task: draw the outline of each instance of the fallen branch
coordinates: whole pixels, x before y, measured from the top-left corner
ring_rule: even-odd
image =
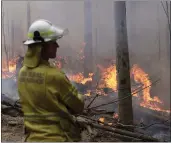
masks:
[[[159,122],[153,123],[144,127],[141,127],[141,129],[146,129],[152,126],[159,124],[166,125],[163,123],[169,122],[167,121],[171,121],[169,119],[162,122]],[[169,128],[169,127],[168,126],[168,128]]]
[[[123,141],[130,141],[133,142],[131,141],[139,142],[143,140],[135,138],[134,137],[130,137],[125,135],[121,135],[116,133],[109,132],[106,134],[112,135],[110,136],[114,137],[118,139],[121,139]]]
[[[97,93],[96,95],[93,99],[89,104],[87,107],[88,110],[89,108],[94,101],[99,95]]]
[[[131,131],[133,131],[136,127],[137,126],[131,125],[126,125],[119,123],[118,122],[115,126],[116,128],[125,129]]]
[[[151,141],[158,142],[159,140],[152,137],[141,134],[131,132],[123,130],[110,127],[106,126],[99,125],[90,121],[88,121],[80,117],[77,117],[77,122],[80,124],[86,124],[91,126],[95,128],[101,129],[107,131],[119,134],[127,136],[141,139],[143,141]]]

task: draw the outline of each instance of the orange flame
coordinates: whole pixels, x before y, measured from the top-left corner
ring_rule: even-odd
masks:
[[[75,75],[69,75],[68,77],[71,81],[75,81],[75,82],[84,84],[88,82],[88,81],[92,81],[92,79],[93,73],[89,73],[89,77],[88,78],[84,78],[83,73],[79,73]]]
[[[143,88],[144,88],[145,88],[145,89],[143,91],[143,97],[144,103],[148,103],[150,101],[154,101],[160,103],[162,103],[162,101],[159,101],[161,100],[157,97],[156,96],[153,98],[150,97],[150,91],[151,87],[150,85],[152,84],[151,83],[149,79],[148,74],[145,73],[142,69],[137,66],[139,65],[134,65],[131,72],[134,76],[134,80],[137,82],[139,82],[143,84]],[[144,87],[146,87],[149,86],[150,86],[150,87],[148,88],[146,88]]]
[[[140,104],[140,106],[154,110],[159,111],[170,113],[170,110],[165,110],[160,107],[161,103],[162,105],[163,103],[157,96],[151,97],[150,94],[151,87],[147,88],[144,88],[152,84],[148,76],[148,74],[143,71],[139,66],[135,64],[131,70],[131,75],[133,75],[134,81],[142,84],[144,89],[142,91],[143,96],[142,97],[142,101]],[[116,65],[112,65],[106,68],[103,67],[99,65],[97,65],[101,72],[101,77],[98,88],[100,88],[101,89],[106,87],[109,88],[113,89],[113,91],[117,92],[117,81],[116,77],[117,75],[116,69]],[[2,78],[9,78],[14,76],[16,71],[16,63],[18,59],[18,57],[11,60],[10,59],[8,63],[9,67],[9,72],[6,64],[7,63],[3,61],[2,64]],[[88,79],[83,76],[83,73],[79,73],[68,76],[68,78],[72,81],[76,81],[74,82],[85,84],[88,82],[92,82],[93,73],[89,73]],[[61,68],[61,64],[62,65],[60,61],[61,58],[59,58],[59,62],[58,60],[55,64],[58,68]],[[96,90],[95,93],[101,93],[104,95],[108,95],[104,93],[103,92],[103,91],[95,89]],[[92,90],[88,90],[86,95],[89,96],[91,95]],[[134,94],[134,96],[138,97],[138,94]],[[81,53],[83,52],[82,50]]]
[[[106,118],[103,117],[99,118],[99,120],[101,123],[99,124],[103,125],[105,119]]]
[[[2,78],[10,78],[14,76],[16,71],[16,63],[18,59],[18,57],[15,58],[8,61],[8,66],[10,67],[7,67],[7,62],[5,61],[2,62]]]
[[[133,73],[134,79],[137,83],[142,83],[143,85],[142,89],[143,88],[145,89],[143,89],[142,93],[143,91],[143,100],[141,104],[140,102],[140,106],[148,108],[153,110],[165,112],[169,113],[171,111],[167,110],[164,110],[159,107],[159,103],[161,104],[163,103],[159,98],[155,96],[152,98],[150,95],[151,83],[149,79],[148,74],[145,73],[138,65],[134,65],[131,71],[132,75]],[[145,88],[146,87],[148,87],[149,85],[149,88]]]
[[[91,96],[91,90],[87,90],[87,93],[83,94],[86,96]]]
[[[116,66],[114,65],[112,66],[111,66],[105,69],[103,67],[99,66],[99,67],[102,71],[101,75],[102,77],[99,87],[102,88],[107,87],[113,89],[116,93],[117,88],[117,84],[116,73]]]

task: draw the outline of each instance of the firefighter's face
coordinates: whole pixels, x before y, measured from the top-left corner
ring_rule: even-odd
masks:
[[[46,55],[47,53],[48,58],[56,58],[57,47],[58,49],[59,47],[59,46],[57,42],[56,41],[52,41],[47,43],[46,44],[45,49]]]

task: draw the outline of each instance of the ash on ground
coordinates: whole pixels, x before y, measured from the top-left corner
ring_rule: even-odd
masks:
[[[1,138],[2,142],[19,142],[24,141],[24,133],[23,118],[21,117],[12,117],[8,115],[5,115],[1,114]],[[93,135],[90,135],[87,131],[87,130],[82,131],[82,141],[85,142],[94,142],[92,141],[99,142],[106,142],[110,141],[117,142],[122,141],[120,140],[115,138],[110,134],[107,133],[109,132],[103,132],[105,131],[93,129]]]

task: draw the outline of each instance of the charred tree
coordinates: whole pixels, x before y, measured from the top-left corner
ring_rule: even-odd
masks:
[[[12,47],[11,51],[11,55],[13,59],[14,55],[15,46],[14,33],[14,20],[12,20],[11,27],[11,39],[12,46],[11,49]]]
[[[119,114],[120,122],[126,125],[131,124],[133,124],[133,118],[132,99],[130,81],[130,74],[129,55],[128,47],[127,34],[126,15],[126,5],[124,1],[115,1],[114,4],[114,12],[115,20],[116,38],[116,44],[117,64],[116,62],[117,70],[117,74],[118,88],[119,106]]]
[[[18,74],[23,65],[24,57],[23,57],[19,55],[19,57],[16,64],[16,77],[18,77]]]
[[[9,70],[9,65],[8,61],[9,61],[8,55],[8,51],[6,41],[5,29],[5,25],[4,14],[4,10],[2,5],[2,28],[3,42],[4,47],[6,58],[6,64],[8,72]]]
[[[28,1],[27,4],[27,29],[29,29],[31,22],[30,7],[30,1]]]
[[[92,48],[92,12],[91,1],[89,0],[85,0],[84,3],[84,14],[85,14],[84,16],[85,20],[84,18],[85,24],[85,36],[84,34],[85,38],[84,36],[85,41],[84,54],[85,58],[84,59],[84,76],[87,77],[88,77],[89,73],[91,73],[93,69],[93,61],[92,57],[93,59]]]
[[[170,19],[169,23],[170,21],[169,25],[170,35],[169,34],[170,38],[170,45],[169,56],[170,58],[171,46],[171,0],[170,3]]]
[[[168,52],[168,56],[170,59],[170,55],[171,43],[171,1],[169,4],[167,0],[165,3],[165,5],[163,1],[161,1],[161,4],[167,19],[168,24],[169,36],[169,45],[170,43],[169,48],[167,52]],[[169,7],[170,5],[170,9],[169,11]],[[169,15],[170,13],[170,17]]]

